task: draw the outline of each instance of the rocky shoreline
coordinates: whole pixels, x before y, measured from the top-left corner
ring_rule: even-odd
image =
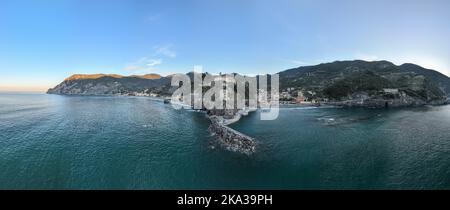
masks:
[[[416,107],[428,105],[436,106],[449,104],[449,99],[443,99],[427,101],[423,100],[416,99],[409,97],[400,97],[402,98],[389,99],[367,98],[362,98],[346,100],[338,101],[332,101],[324,103],[321,103],[321,105],[329,105],[339,107],[346,107],[351,108],[351,107],[374,108],[387,108]]]

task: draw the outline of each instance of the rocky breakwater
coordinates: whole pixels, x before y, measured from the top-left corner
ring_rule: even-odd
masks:
[[[209,128],[209,131],[213,133],[218,137],[219,143],[227,149],[231,151],[242,153],[248,155],[250,155],[255,152],[256,148],[256,141],[252,138],[233,129],[224,124],[222,120],[217,116],[209,116],[212,123]]]

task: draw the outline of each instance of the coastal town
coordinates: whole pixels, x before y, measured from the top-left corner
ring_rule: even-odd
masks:
[[[285,88],[279,94],[279,104],[282,105],[316,106],[326,105],[347,106],[380,107],[400,107],[405,105],[403,104],[408,104],[412,106],[418,106],[426,104],[427,102],[411,98],[408,94],[407,90],[395,88],[384,88],[375,93],[380,97],[373,99],[369,94],[365,92],[354,94],[346,100],[334,100],[324,97],[318,97],[314,91],[297,90],[299,88]],[[161,91],[156,91],[149,89],[142,91],[127,91],[114,94],[112,95],[125,96],[148,97],[162,98],[165,103],[170,103],[171,97],[166,94],[161,94]],[[450,103],[450,97],[437,102],[436,105],[441,104],[446,104]]]
[[[329,100],[327,99],[320,101],[310,97],[315,95],[315,92],[311,91],[295,91],[297,90],[293,88],[289,88],[279,93],[279,103],[282,104],[287,104],[310,105],[319,105],[320,103],[321,102],[325,102]],[[168,96],[166,96],[159,93],[152,92],[151,90],[147,89],[143,91],[126,92],[124,93],[118,93],[117,95],[127,96],[148,97],[160,97],[168,100],[171,98]]]
[[[316,93],[312,91],[304,91],[298,90],[298,91],[294,88],[288,88],[280,92],[280,99],[279,97],[280,104],[290,104],[311,105],[318,105],[319,103],[320,102],[315,99],[307,96],[314,96]]]

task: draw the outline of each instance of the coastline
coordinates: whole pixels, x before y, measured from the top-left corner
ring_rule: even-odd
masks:
[[[366,108],[370,109],[397,108],[406,108],[426,106],[435,106],[450,105],[450,96],[449,98],[430,103],[425,102],[421,103],[414,103],[391,105],[386,108],[385,103],[388,101],[383,100],[383,106],[376,104],[367,103],[366,101],[360,102],[362,101],[358,99],[352,100],[332,101],[328,102],[306,103],[280,103],[280,108],[285,107],[303,107],[307,108],[312,107],[340,108]],[[104,96],[111,97],[130,97],[149,98],[160,101],[164,101],[168,100],[168,103],[172,103],[169,98],[171,96],[157,96],[137,95],[115,94],[64,94],[44,92],[30,92],[0,91],[0,93],[11,94],[47,94],[51,95],[72,96],[85,96],[100,97]],[[236,115],[231,119],[223,119],[226,125],[232,124],[239,121],[240,117],[248,115],[253,110],[239,110],[240,115]]]

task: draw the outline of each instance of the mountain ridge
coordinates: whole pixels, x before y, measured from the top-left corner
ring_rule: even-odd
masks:
[[[289,92],[293,97],[297,97],[300,92],[310,101],[333,103],[354,106],[370,106],[381,107],[386,101],[391,106],[409,106],[429,104],[443,104],[450,96],[450,78],[443,74],[434,70],[424,68],[418,65],[407,63],[398,66],[386,60],[378,61],[349,60],[345,61],[337,61],[309,66],[303,66],[289,69],[279,72],[280,80],[280,91]],[[164,77],[157,74],[123,76],[115,74],[101,74],[87,75],[77,74],[71,76],[55,87],[48,90],[48,94],[83,95],[101,95],[150,94],[169,96],[177,88],[170,85],[171,76]]]
[[[158,74],[154,74],[136,75],[126,76],[115,74],[74,74],[72,75],[64,80],[64,81],[68,81],[84,79],[98,79],[104,77],[123,78],[127,78],[134,77],[146,79],[158,79],[162,77],[162,76]]]

